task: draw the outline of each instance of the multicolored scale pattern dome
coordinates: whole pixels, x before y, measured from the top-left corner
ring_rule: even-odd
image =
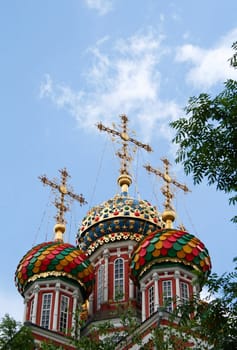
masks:
[[[19,292],[23,295],[26,288],[30,283],[40,278],[45,278],[53,276],[56,277],[64,277],[80,284],[85,295],[89,295],[92,289],[94,278],[93,268],[90,262],[82,251],[67,243],[57,242],[52,242],[42,243],[36,246],[26,253],[18,265],[15,276],[15,282]]]
[[[89,255],[96,250],[99,246],[112,241],[124,239],[129,239],[139,241],[146,235],[164,226],[158,214],[157,209],[148,202],[144,200],[138,200],[129,196],[127,192],[124,192],[98,206],[91,209],[83,220],[77,236],[77,245],[82,249],[87,251]]]
[[[186,232],[173,229],[164,229],[153,232],[143,239],[132,255],[131,262],[131,274],[135,281],[137,281],[148,271],[155,265],[162,263],[180,263],[190,267],[203,273],[204,277],[207,277],[211,269],[211,263],[208,251],[200,240],[194,236]]]

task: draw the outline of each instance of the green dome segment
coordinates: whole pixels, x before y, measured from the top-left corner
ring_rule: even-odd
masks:
[[[133,252],[131,260],[131,274],[134,280],[137,281],[150,269],[162,263],[170,263],[183,264],[203,273],[204,278],[210,273],[211,267],[211,263],[209,254],[203,243],[196,237],[186,232],[173,229],[164,229],[162,230],[158,230],[150,234],[142,240],[137,248]]]
[[[63,277],[72,280],[80,285],[85,295],[89,295],[92,290],[94,279],[94,273],[93,268],[90,262],[82,251],[67,243],[57,242],[52,242],[42,243],[34,247],[25,254],[18,265],[15,275],[15,282],[19,292],[23,295],[26,288],[30,283],[40,278],[55,277]]]
[[[127,192],[123,192],[99,206],[92,208],[83,220],[77,236],[77,245],[83,249],[87,250],[89,255],[100,246],[110,241],[125,239],[129,239],[139,241],[146,235],[159,228],[163,227],[163,223],[162,223],[156,208],[151,205],[148,201],[135,199],[129,196]]]

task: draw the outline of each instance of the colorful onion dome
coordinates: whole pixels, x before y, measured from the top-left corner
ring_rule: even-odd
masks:
[[[30,283],[38,279],[52,277],[63,277],[79,284],[83,293],[85,296],[89,295],[92,289],[94,278],[93,268],[90,262],[82,251],[67,243],[57,242],[52,242],[42,243],[34,247],[25,254],[18,265],[15,275],[15,282],[19,292],[23,295],[26,288]]]
[[[127,239],[138,241],[140,241],[144,236],[157,229],[163,227],[163,224],[159,216],[156,208],[151,205],[148,201],[135,199],[129,196],[127,192],[124,192],[98,206],[91,209],[83,220],[77,236],[77,243],[80,248],[87,251],[89,255],[99,247],[99,246],[112,241]]]
[[[186,232],[173,229],[163,229],[151,233],[140,242],[138,247],[134,251],[131,258],[131,275],[136,282],[147,272],[155,266],[162,263],[180,263],[203,273],[203,277],[206,278],[210,272],[211,268],[211,263],[208,251],[200,240],[194,236]]]

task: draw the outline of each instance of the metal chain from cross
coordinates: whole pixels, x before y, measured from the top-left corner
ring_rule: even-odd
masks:
[[[120,176],[120,178],[125,178],[125,177],[130,179],[127,183],[127,185],[131,185],[131,180],[129,172],[128,170],[129,164],[132,160],[132,158],[130,154],[129,153],[128,147],[129,143],[130,142],[139,147],[144,149],[148,152],[152,152],[152,148],[147,144],[144,144],[137,140],[131,137],[128,132],[128,119],[126,115],[121,115],[120,117],[122,122],[121,127],[121,131],[104,126],[101,122],[97,124],[98,129],[101,131],[109,132],[108,133],[118,137],[122,140],[122,149],[115,154],[121,159]],[[121,183],[119,182],[120,185],[124,185],[123,180]]]
[[[72,199],[77,200],[80,204],[81,205],[87,203],[84,198],[82,194],[78,195],[74,193],[67,188],[67,178],[71,176],[67,172],[66,168],[65,168],[58,171],[61,173],[61,184],[56,184],[58,183],[49,180],[45,175],[41,176],[39,176],[40,181],[45,185],[47,185],[56,190],[59,191],[60,195],[59,201],[58,202],[55,198],[54,204],[55,206],[58,210],[58,212],[55,218],[56,218],[57,224],[63,224],[63,226],[66,222],[64,216],[65,212],[69,211],[69,207],[65,205],[65,196],[69,196]]]
[[[181,189],[185,192],[190,192],[190,191],[186,185],[180,183],[174,179],[172,179],[169,173],[169,166],[171,165],[168,159],[164,158],[160,160],[162,160],[164,164],[164,172],[162,172],[158,169],[153,168],[151,165],[144,165],[145,169],[149,172],[153,173],[158,176],[159,176],[165,181],[165,185],[161,189],[162,193],[165,197],[165,202],[164,204],[165,210],[174,210],[172,206],[171,202],[174,197],[174,195],[172,191],[171,192],[170,184],[172,184]]]

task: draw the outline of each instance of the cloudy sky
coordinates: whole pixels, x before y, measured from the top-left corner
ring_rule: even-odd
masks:
[[[136,153],[131,171],[133,178],[133,184],[130,195],[150,200],[162,212],[163,197],[160,193],[161,181],[146,173],[142,164],[149,163],[162,170],[160,158],[167,157],[173,163],[172,174],[179,181],[188,185],[191,191],[188,195],[176,191],[174,204],[177,210],[177,225],[183,223],[189,232],[195,234],[206,244],[212,258],[213,270],[220,274],[233,268],[232,260],[236,253],[237,240],[236,227],[229,221],[235,210],[228,206],[228,197],[203,183],[200,187],[194,187],[191,178],[184,175],[181,167],[174,164],[175,147],[171,142],[173,134],[168,123],[184,115],[183,109],[190,97],[205,91],[213,96],[223,89],[223,82],[229,78],[237,79],[237,73],[229,65],[228,58],[232,55],[231,44],[237,40],[236,0],[219,1],[213,0],[190,1],[132,0],[78,0],[24,1],[11,0],[1,2],[0,21],[0,77],[0,109],[2,124],[1,149],[1,178],[2,190],[1,213],[2,232],[1,237],[0,318],[7,312],[22,321],[23,302],[14,285],[14,273],[19,260],[33,245],[52,238],[55,211],[51,203],[55,199],[49,189],[42,186],[37,177],[45,173],[51,179],[59,177],[58,170],[66,166],[72,177],[70,181],[76,193],[83,193],[89,203],[81,207],[75,203],[67,217],[68,224],[65,240],[73,244],[76,232],[81,220],[91,206],[101,203],[119,191],[116,182],[120,165],[115,155],[119,145],[104,134],[98,132],[95,124],[100,121],[109,126],[119,127],[119,115],[126,113],[129,119],[130,134],[141,141],[149,143],[155,151],[150,155],[141,150]]]

